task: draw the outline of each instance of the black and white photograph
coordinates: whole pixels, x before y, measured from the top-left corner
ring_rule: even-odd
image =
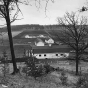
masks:
[[[0,88],[88,88],[88,0],[0,0]]]

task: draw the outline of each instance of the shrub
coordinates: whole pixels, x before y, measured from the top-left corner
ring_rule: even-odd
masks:
[[[37,61],[37,58],[31,57],[29,58],[25,61],[26,66],[32,68],[34,68]]]
[[[34,60],[37,58],[30,58],[25,62],[26,66],[24,68],[23,66],[22,72],[27,74],[25,75],[27,76],[31,76],[35,78],[36,80],[36,77],[39,77],[43,75],[44,73],[45,75],[45,69],[42,65],[36,66],[36,61],[38,60]]]
[[[28,75],[28,67],[26,66],[22,68],[22,72],[26,74],[27,77]]]
[[[59,71],[61,69],[58,67],[54,69],[57,71]]]
[[[61,72],[65,70],[66,69],[58,67],[54,69],[57,70],[55,71]]]
[[[35,78],[36,80],[36,77],[39,77],[49,73],[49,72],[54,70],[55,69],[48,64],[46,64],[42,65],[42,64],[38,66],[38,64],[37,66],[35,60],[32,59],[34,58],[30,58],[25,62],[26,66],[24,68],[23,66],[22,72],[27,74],[25,75],[27,76],[31,76]]]
[[[34,77],[36,80],[36,77],[39,77],[43,75],[42,69],[43,70],[44,69],[37,67],[39,68],[34,68],[36,69],[30,72],[32,74],[28,74]]]
[[[87,82],[85,77],[84,76],[80,76],[77,81],[76,86],[75,84],[76,88],[85,88],[87,87],[83,87],[86,86],[86,84],[88,84],[88,82]],[[87,86],[88,86],[88,85],[87,85]]]
[[[48,64],[45,64],[44,67],[46,69],[45,73],[48,74],[50,72],[55,70],[55,68],[54,68]]]
[[[3,75],[1,80],[1,84],[3,84],[7,85],[8,83],[8,79],[7,75],[9,74],[9,68],[8,59],[6,51],[3,51],[2,63],[3,65],[1,70]]]
[[[61,76],[59,77],[61,81],[62,86],[63,85],[67,85],[67,79],[66,75],[64,71],[62,71],[61,74]]]
[[[46,72],[46,70],[43,65],[39,65],[37,68],[39,73],[40,72],[43,76]]]
[[[35,78],[36,80],[36,78],[41,76],[45,74],[45,68],[41,65],[39,66],[34,66],[36,67],[31,69],[27,67],[24,67],[22,71],[24,73],[26,73],[26,76],[31,76]]]
[[[2,68],[2,72],[5,77],[7,73],[8,74],[9,74],[9,70],[8,57],[6,51],[3,51],[2,64],[3,64]]]
[[[35,69],[35,63],[34,58],[30,57],[32,58],[28,58],[25,62],[26,66],[22,68],[22,72],[25,73],[26,73],[27,77],[29,75],[30,71],[33,71],[31,70]]]

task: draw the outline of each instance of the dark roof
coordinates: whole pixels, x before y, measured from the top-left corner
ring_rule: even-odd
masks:
[[[27,38],[23,39],[15,39],[13,40],[14,44],[16,43],[20,44],[29,43],[34,43],[35,42],[37,38]]]
[[[44,42],[46,41],[44,40],[49,40],[49,38],[37,38],[39,39]]]
[[[31,46],[28,44],[16,44],[13,46],[15,51],[16,48],[17,50],[22,49],[31,49]],[[9,49],[9,45],[0,45],[0,51],[3,50],[1,51],[5,50],[8,50]]]
[[[48,46],[32,46],[33,52],[34,53],[51,53],[64,52],[70,52],[71,48],[67,46],[61,45],[63,46],[59,45],[61,46],[55,45],[51,46],[52,47]]]
[[[35,30],[27,31],[28,30],[21,32],[21,33],[14,37],[14,39],[25,38],[25,35],[35,36],[42,35],[48,36],[48,34],[43,30]]]

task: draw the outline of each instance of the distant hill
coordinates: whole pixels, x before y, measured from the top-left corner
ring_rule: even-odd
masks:
[[[64,29],[63,28],[63,26],[57,24],[55,25],[44,25],[34,24],[28,25],[30,24],[25,24],[23,25],[12,25],[11,28],[12,31],[19,31],[28,30],[26,31],[30,30],[28,31],[33,30],[40,30],[44,29],[48,31],[55,30],[55,31],[58,30],[56,31]],[[7,28],[6,27],[2,27],[1,29],[0,27],[0,32],[7,32]],[[71,28],[71,25],[67,25],[70,26]],[[88,25],[86,25],[87,26],[88,28]]]
[[[20,35],[18,37],[21,36],[22,34],[26,34],[29,33],[29,34],[34,34],[32,33],[34,29],[35,32],[34,32],[35,34],[39,34],[39,33],[42,34],[42,33],[45,33],[45,34],[48,33],[49,35],[54,36],[54,32],[57,33],[61,30],[63,29],[63,26],[57,24],[56,25],[39,25],[39,24],[31,24],[30,26],[29,24],[24,24],[24,25],[13,25],[11,26],[12,34],[14,38],[15,36]],[[3,39],[7,39],[8,38],[7,29],[6,27],[0,28],[0,33],[3,32],[2,34],[4,34],[3,36]],[[0,39],[2,38],[2,36],[0,36]],[[86,25],[88,27],[88,25]],[[4,34],[5,31],[5,34]],[[46,31],[44,32],[44,31]],[[69,26],[69,25],[68,25]],[[46,33],[45,32],[46,32]]]
[[[37,29],[35,30],[42,29],[45,27],[41,25],[34,25],[36,24],[32,25],[26,24],[24,25],[12,25],[11,28],[12,31],[19,31],[26,30],[30,30]],[[4,28],[0,28],[0,32],[6,32],[7,31],[7,27],[2,27]]]
[[[39,30],[43,29],[50,30],[55,29],[56,30],[61,29],[61,26],[59,25],[42,25],[34,24],[28,25],[30,24],[26,24],[22,25],[12,25],[11,28],[12,31],[17,31],[28,30],[26,31],[30,30],[28,31],[33,30]],[[1,28],[0,27],[0,32],[7,32],[7,27],[6,26]]]

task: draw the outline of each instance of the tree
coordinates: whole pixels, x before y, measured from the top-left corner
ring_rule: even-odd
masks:
[[[6,22],[8,34],[10,46],[11,53],[13,66],[13,73],[17,73],[18,71],[16,63],[15,58],[14,50],[12,37],[11,28],[11,22],[15,21],[17,17],[18,13],[20,10],[18,7],[18,3],[17,5],[18,0],[0,0],[0,18],[4,18]],[[17,8],[16,12],[12,18],[10,17],[11,15],[11,13],[14,9],[15,11],[15,5]]]
[[[12,59],[13,67],[13,74],[17,73],[18,71],[15,59],[14,49],[13,44],[13,42],[11,30],[11,23],[15,21],[16,19],[17,21],[18,13],[22,11],[19,9],[19,4],[17,3],[20,3],[28,5],[28,3],[29,5],[28,0],[0,0],[0,18],[4,18],[6,22],[8,34],[10,46],[11,55]],[[39,5],[40,7],[40,0],[34,0],[36,5],[36,1]],[[46,1],[45,12],[46,10],[47,5],[49,1],[49,0],[44,0]],[[13,16],[12,14],[14,10],[15,14]],[[54,1],[52,0],[51,0],[52,2]]]
[[[59,41],[60,41],[65,44],[71,47],[75,52],[73,53],[75,53],[76,67],[76,75],[78,75],[78,66],[80,58],[81,58],[85,51],[88,47],[88,38],[87,40],[88,36],[88,33],[87,26],[88,28],[87,23],[87,18],[85,17],[81,17],[75,13],[73,11],[71,14],[67,12],[64,16],[65,17],[59,18],[58,17],[58,22],[60,26],[60,30],[58,31],[53,30],[54,37],[55,36],[58,40]]]

